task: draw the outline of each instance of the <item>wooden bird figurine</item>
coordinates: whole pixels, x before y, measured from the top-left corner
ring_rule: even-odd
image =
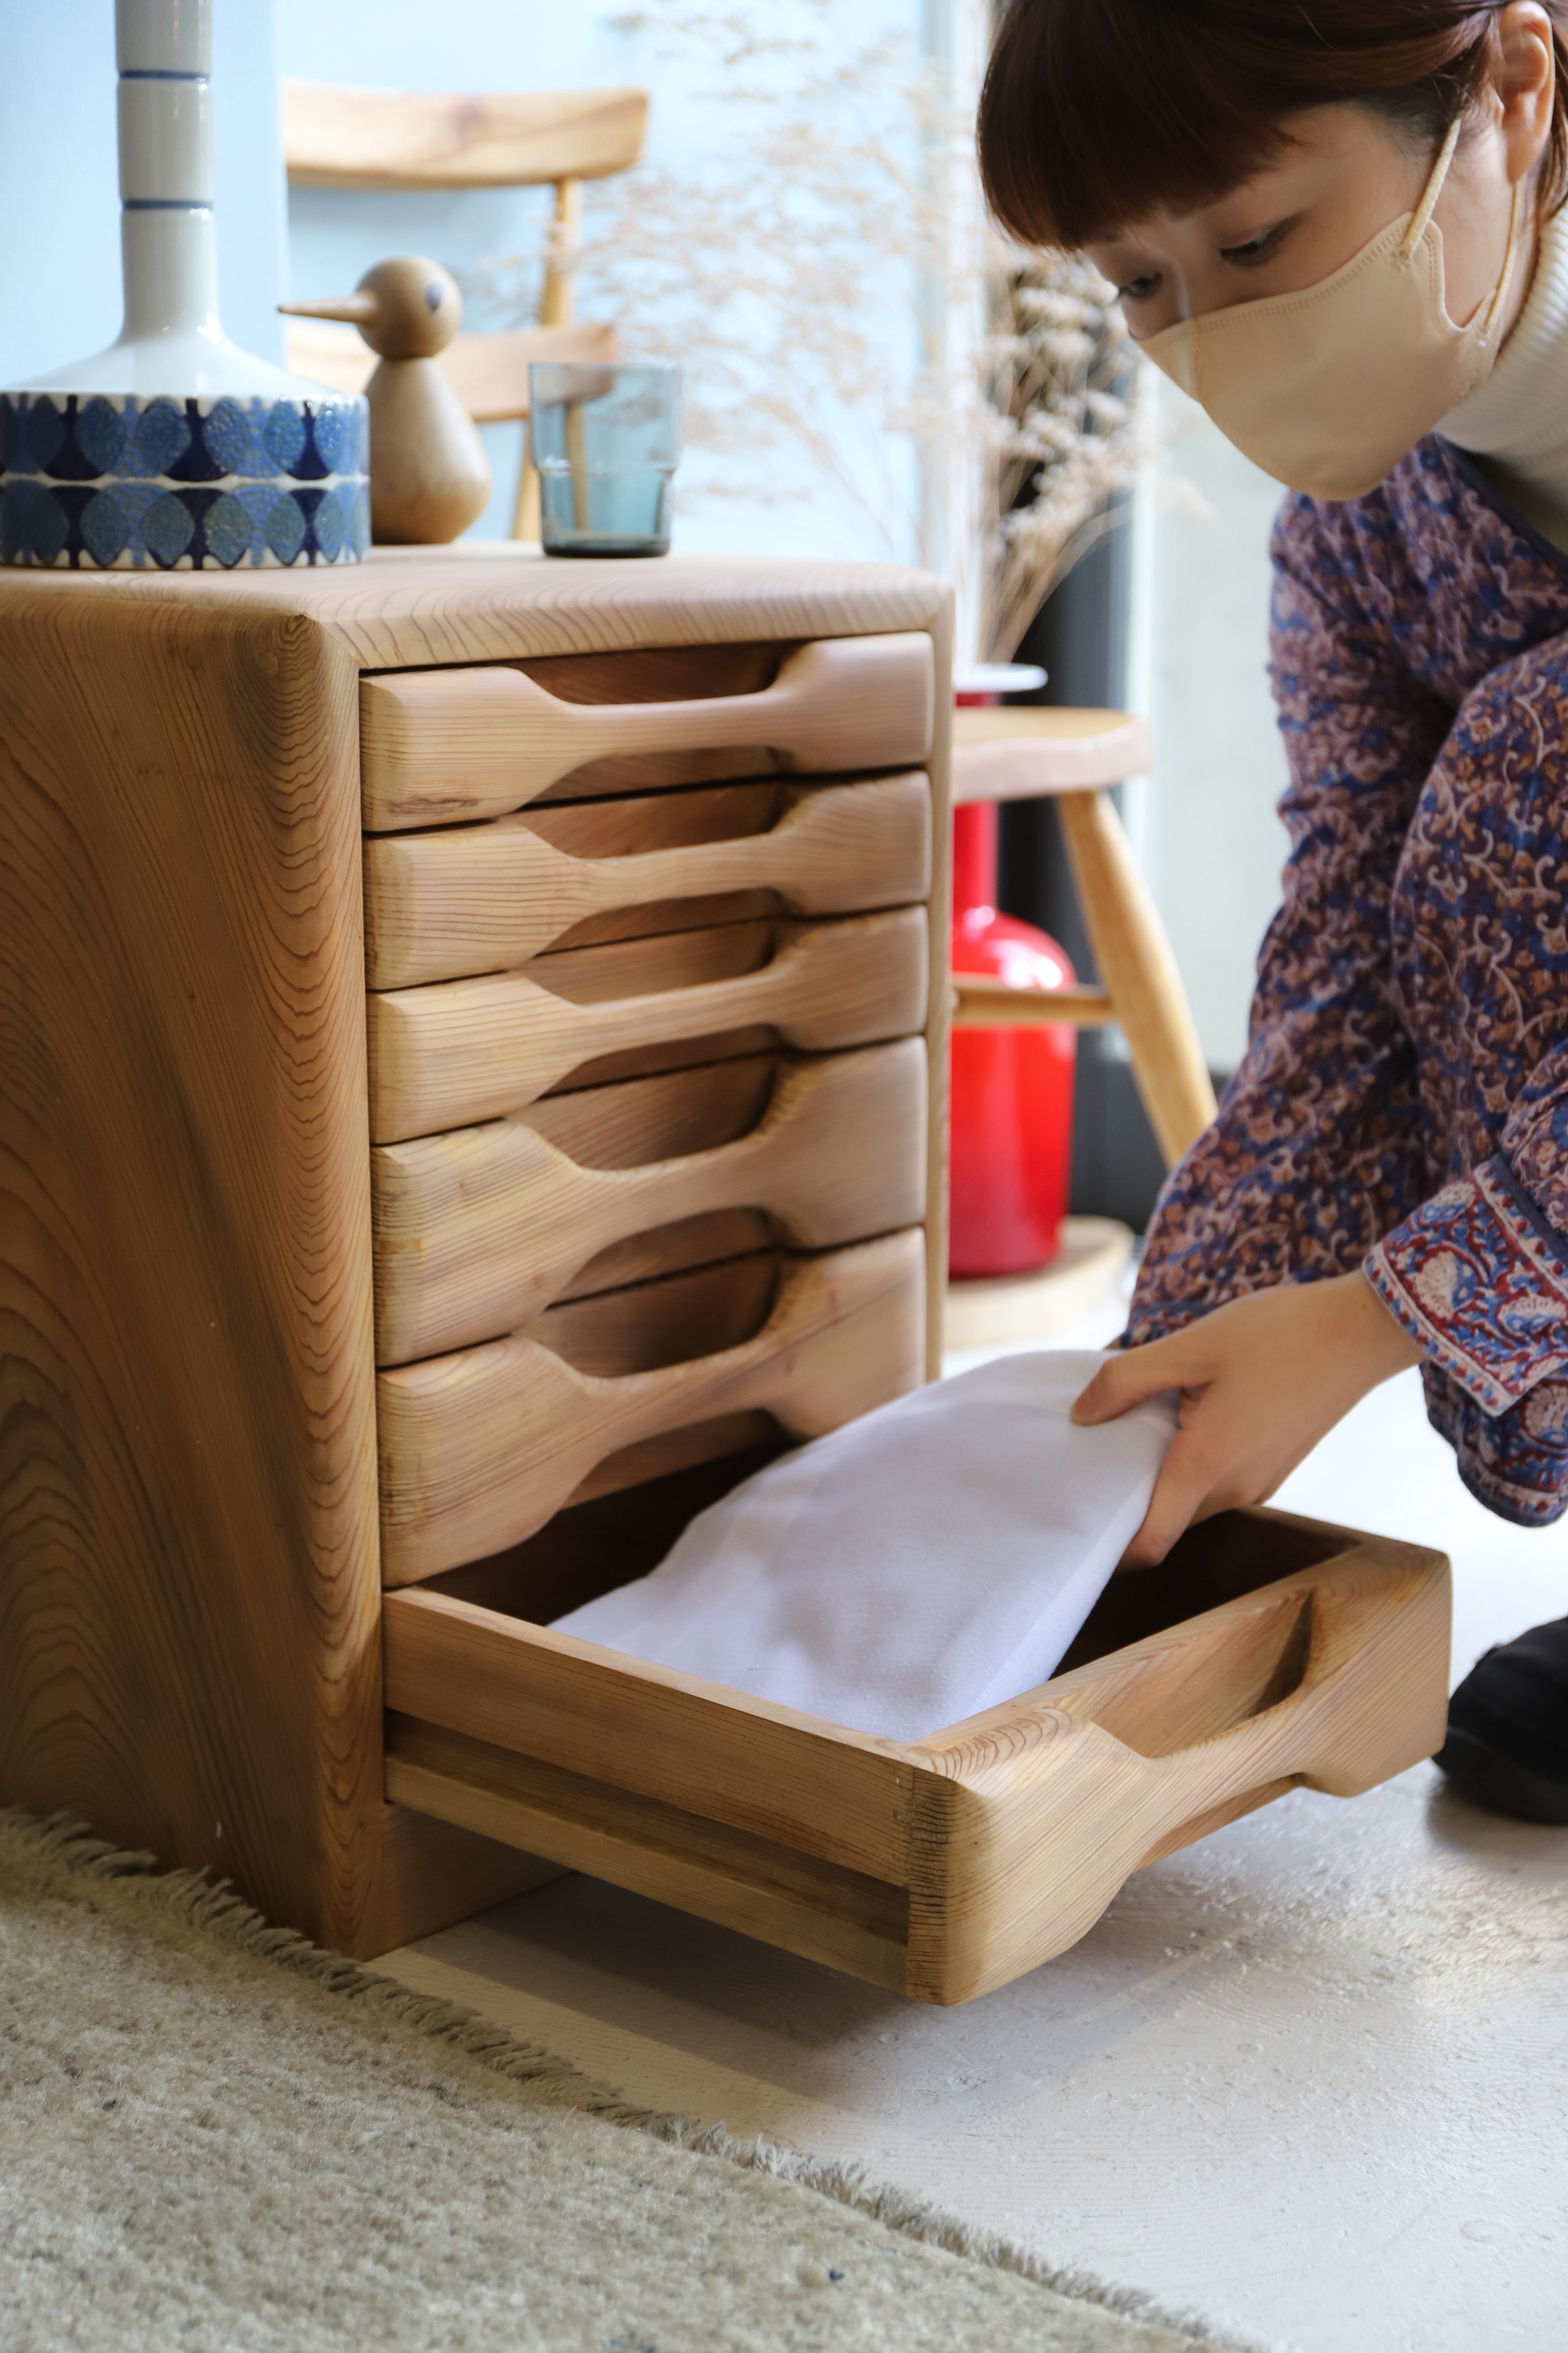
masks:
[[[436,359],[461,325],[462,305],[458,285],[446,269],[420,256],[401,256],[369,269],[351,296],[279,305],[289,315],[350,321],[380,360],[368,383],[372,537],[381,543],[443,543],[454,540],[483,511],[491,491],[491,475],[479,433]]]

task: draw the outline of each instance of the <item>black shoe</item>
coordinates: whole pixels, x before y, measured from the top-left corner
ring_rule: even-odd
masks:
[[[1450,1700],[1446,1743],[1435,1758],[1461,1794],[1490,1810],[1537,1822],[1568,1825],[1568,1618],[1535,1629],[1486,1652],[1461,1683]]]

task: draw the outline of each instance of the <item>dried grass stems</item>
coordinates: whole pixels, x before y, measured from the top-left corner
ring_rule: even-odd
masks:
[[[679,121],[701,121],[690,163],[652,163],[587,189],[582,246],[556,258],[575,270],[581,315],[614,318],[628,352],[683,366],[686,445],[703,460],[681,482],[684,501],[827,504],[848,552],[900,557],[943,544],[930,509],[946,496],[955,463],[972,458],[984,477],[967,506],[984,548],[945,547],[951,570],[981,557],[983,654],[1009,656],[1044,596],[1083,550],[1136,471],[1144,438],[1131,400],[1125,331],[1106,289],[1080,259],[1021,255],[987,224],[973,168],[973,121],[956,103],[951,81],[894,34],[847,48],[832,33],[832,0],[652,0],[616,23],[649,39],[668,70],[660,100]],[[535,249],[500,256],[467,276],[466,290],[506,324],[535,322],[551,232],[543,226]]]
[[[1081,256],[1044,253],[1019,260],[1002,279],[996,301],[997,328],[982,347],[980,422],[991,459],[986,479],[994,501],[987,523],[984,653],[988,659],[1009,659],[1047,594],[1118,517],[1120,501],[1152,449],[1152,430],[1137,398],[1135,357],[1113,290]]]

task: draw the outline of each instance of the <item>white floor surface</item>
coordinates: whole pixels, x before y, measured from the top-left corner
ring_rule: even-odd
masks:
[[[849,2159],[991,2229],[1294,2353],[1568,2353],[1568,1832],[1497,1820],[1455,1801],[1426,1766],[1350,1804],[1301,1790],[1136,1876],[1093,1932],[1069,1954],[999,1992],[952,2011],[919,2007],[584,1878],[567,1879],[386,1958],[395,1975],[552,2048],[634,2099]],[[1464,1493],[1410,1374],[1373,1396],[1299,1470],[1278,1500],[1287,1507],[1443,1547],[1456,1562],[1455,1677],[1488,1644],[1568,1609],[1568,1530],[1525,1533],[1495,1521]]]

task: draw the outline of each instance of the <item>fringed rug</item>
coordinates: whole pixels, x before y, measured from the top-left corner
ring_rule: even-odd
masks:
[[[111,1849],[73,1825],[0,1812],[0,2340],[10,2353],[1217,2353],[1201,2325],[1036,2260],[837,2167],[625,2105],[561,2061],[270,1926],[226,1888]]]

